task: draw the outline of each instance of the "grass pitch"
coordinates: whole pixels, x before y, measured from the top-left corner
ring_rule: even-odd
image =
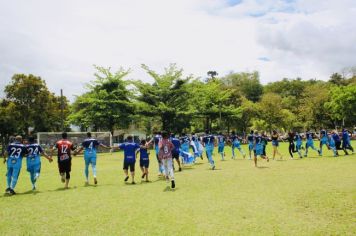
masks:
[[[98,186],[84,186],[84,162],[82,157],[73,158],[72,177],[69,190],[64,190],[58,174],[56,161],[50,164],[43,158],[41,176],[37,185],[38,191],[32,192],[29,178],[24,160],[22,170],[16,190],[18,194],[11,197],[0,195],[0,235],[182,235],[356,235],[356,155],[333,157],[330,151],[324,151],[324,157],[319,157],[312,150],[308,158],[290,160],[287,154],[287,144],[282,144],[280,150],[284,155],[284,161],[259,161],[259,168],[255,168],[252,160],[243,160],[239,152],[237,160],[231,160],[231,147],[226,147],[226,161],[221,161],[216,148],[214,152],[217,169],[212,172],[206,159],[197,161],[197,165],[185,167],[182,172],[176,172],[176,189],[171,191],[169,184],[157,177],[157,163],[151,150],[150,183],[140,183],[141,173],[137,162],[136,185],[125,184],[122,168],[122,152],[98,156]],[[1,177],[0,188],[5,189],[5,165],[0,166]],[[266,151],[271,157],[271,144]]]

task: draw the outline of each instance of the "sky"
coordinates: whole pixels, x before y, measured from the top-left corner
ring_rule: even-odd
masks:
[[[186,75],[205,78],[208,70],[216,70],[221,77],[231,72],[246,72],[259,71],[262,84],[287,78],[295,78],[327,80],[333,72],[340,72],[347,67],[356,66],[356,0],[104,0],[100,1],[88,0],[63,0],[59,1],[37,0],[0,0],[0,96],[4,95],[3,90],[13,74],[20,73],[37,75],[46,81],[50,90],[58,95],[62,87],[66,96],[72,101],[86,90],[84,85],[94,79],[94,65],[109,67],[114,71],[121,67],[132,70],[126,79],[139,79],[149,82],[153,80],[140,68],[143,63],[161,74],[170,63],[176,63],[178,67],[183,68]]]

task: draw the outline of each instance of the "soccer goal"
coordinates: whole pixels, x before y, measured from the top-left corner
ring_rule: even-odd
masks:
[[[62,139],[62,132],[38,132],[37,135],[37,143],[47,150],[54,146],[57,141],[61,139]],[[107,146],[112,146],[112,134],[109,132],[91,132],[91,136],[96,139],[100,142]],[[83,141],[87,138],[87,132],[67,132],[68,138],[73,144],[75,146],[80,146]],[[109,150],[103,149],[98,150],[101,151],[107,151]]]

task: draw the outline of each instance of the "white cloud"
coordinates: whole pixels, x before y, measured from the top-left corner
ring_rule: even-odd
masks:
[[[93,79],[93,64],[105,66],[131,68],[133,71],[129,78],[151,80],[139,67],[142,62],[161,72],[169,63],[175,63],[184,68],[186,73],[205,77],[208,70],[217,70],[221,76],[230,71],[260,70],[262,82],[274,81],[286,77],[297,77],[326,79],[332,72],[340,70],[344,67],[356,64],[355,51],[356,34],[355,11],[356,4],[349,0],[334,1],[298,1],[272,0],[262,1],[254,0],[233,4],[226,0],[155,0],[87,1],[82,0],[72,1],[67,0],[55,2],[42,0],[30,1],[0,1],[0,88],[4,87],[14,73],[32,73],[43,77],[52,91],[58,93],[61,87],[72,100],[75,94],[81,94],[84,90],[83,84]]]

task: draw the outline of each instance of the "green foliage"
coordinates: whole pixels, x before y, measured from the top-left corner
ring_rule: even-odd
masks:
[[[79,125],[84,130],[91,127],[95,130],[108,130],[113,132],[115,127],[127,127],[131,120],[131,116],[134,112],[134,106],[130,98],[131,94],[127,87],[127,83],[122,79],[129,74],[129,70],[125,70],[122,68],[112,74],[110,68],[95,66],[96,71],[95,75],[95,80],[88,84],[89,91],[82,95],[77,97],[72,107],[72,112],[69,117],[69,121],[74,124]]]
[[[331,94],[331,98],[329,102],[325,103],[325,108],[331,111],[331,117],[336,120],[340,121],[344,120],[348,125],[352,125],[356,123],[356,85],[350,84],[350,85],[343,87],[337,87],[333,88],[330,92]]]
[[[26,133],[29,127],[34,127],[35,131],[56,131],[61,129],[61,121],[60,98],[49,92],[45,82],[39,77],[33,75],[15,74],[12,78],[11,82],[5,88],[6,100],[7,100],[13,104],[13,110],[17,110],[18,116],[13,116],[12,119],[16,119],[17,127],[17,132]],[[68,106],[68,101],[64,97],[64,119],[69,114]]]
[[[167,131],[180,132],[186,127],[189,127],[189,123],[191,114],[187,109],[189,103],[190,95],[188,88],[188,83],[191,79],[191,76],[183,78],[183,70],[177,68],[175,64],[171,64],[168,68],[165,68],[165,71],[162,75],[150,69],[147,65],[142,65],[142,68],[155,80],[152,84],[139,81],[132,82],[136,89],[136,98],[138,102],[136,105],[137,112],[143,116],[150,116],[159,117],[162,123],[162,129]]]
[[[260,101],[259,100],[262,95],[263,91],[263,87],[260,82],[259,77],[259,73],[256,71],[252,73],[231,73],[223,78],[222,79],[223,83],[224,83],[229,86],[236,88],[240,93],[240,94],[244,96],[248,99],[254,102]]]

